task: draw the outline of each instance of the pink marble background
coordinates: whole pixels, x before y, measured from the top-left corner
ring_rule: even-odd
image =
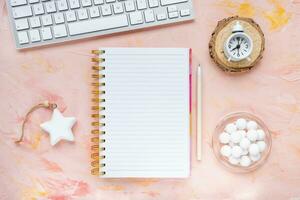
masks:
[[[195,22],[116,35],[83,40],[59,45],[23,51],[16,51],[8,22],[5,0],[0,0],[0,140],[0,199],[7,200],[92,200],[96,199],[103,200],[113,199],[128,200],[158,200],[163,199],[182,200],[239,199],[244,200],[283,199],[300,200],[300,27],[300,0],[221,0],[217,1],[207,0],[193,0],[197,14]],[[89,118],[90,50],[102,46],[155,47],[193,47],[193,75],[195,75],[197,65],[201,63],[204,69],[203,135],[203,158],[201,162],[196,161],[196,126],[195,121],[196,99],[193,93],[192,169],[191,177],[183,180],[167,179],[129,179],[101,180],[90,175],[89,142],[90,135]],[[273,148],[268,161],[263,167],[253,173],[240,175],[228,172],[217,163],[211,148],[211,135],[218,120],[226,113],[241,110],[250,111],[265,121],[272,133],[273,141]],[[264,58],[252,72],[237,76],[227,75],[220,71],[210,59],[208,53],[208,41],[217,21],[229,16],[238,15],[252,17],[261,25],[266,37],[266,49]],[[62,142],[51,148],[48,135],[40,130],[39,124],[49,119],[51,113],[41,109],[32,115],[26,129],[26,141],[20,146],[16,146],[13,140],[19,136],[22,121],[29,107],[43,100],[54,101],[58,103],[65,116],[75,116],[79,120],[74,129],[75,143]],[[192,79],[195,87],[196,80]]]

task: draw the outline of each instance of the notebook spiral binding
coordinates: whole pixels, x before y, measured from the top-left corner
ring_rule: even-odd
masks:
[[[105,107],[100,105],[101,102],[105,102],[105,98],[101,98],[101,95],[105,94],[105,90],[102,88],[105,86],[105,82],[103,80],[105,77],[104,73],[105,67],[101,65],[105,60],[104,58],[100,58],[100,55],[105,54],[105,50],[92,50],[92,54],[96,56],[91,61],[96,64],[92,66],[92,72],[93,70],[92,77],[93,80],[92,85],[93,89],[92,90],[92,112],[91,116],[93,120],[91,124],[94,127],[91,131],[92,136],[91,141],[92,144],[91,149],[91,174],[99,176],[105,175],[106,171],[100,169],[106,166],[104,161],[105,157],[101,152],[105,151],[105,147],[100,146],[105,143],[105,139],[101,139],[101,134],[103,137],[106,133],[105,131],[101,130],[106,124],[101,122],[101,119],[105,118],[105,115],[100,114],[101,111],[105,110]]]

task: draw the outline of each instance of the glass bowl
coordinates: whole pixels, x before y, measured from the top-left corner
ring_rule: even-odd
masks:
[[[233,172],[240,173],[245,173],[250,172],[255,170],[264,164],[268,157],[270,153],[272,145],[272,140],[271,135],[268,129],[264,123],[259,118],[252,114],[245,112],[236,112],[225,116],[218,124],[215,129],[212,139],[213,150],[215,155],[217,159],[222,165],[228,169]],[[225,131],[224,130],[226,125],[230,123],[234,123],[238,118],[242,118],[248,120],[252,120],[256,122],[257,122],[259,129],[262,129],[265,133],[265,138],[264,140],[266,144],[266,146],[265,150],[261,153],[261,157],[258,161],[252,162],[249,166],[245,167],[238,165],[231,164],[228,160],[228,158],[222,155],[221,156],[220,149],[224,145],[220,143],[219,138],[220,134]]]

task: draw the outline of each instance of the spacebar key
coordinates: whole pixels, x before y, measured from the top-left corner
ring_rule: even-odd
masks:
[[[101,18],[96,19],[92,20],[85,21],[81,21],[68,24],[70,35],[76,35],[93,32],[97,31],[101,31],[111,29],[123,27],[125,27],[129,25],[128,22],[126,15],[117,15],[117,16]]]
[[[168,5],[179,3],[187,2],[189,0],[161,0],[161,3],[163,6]]]

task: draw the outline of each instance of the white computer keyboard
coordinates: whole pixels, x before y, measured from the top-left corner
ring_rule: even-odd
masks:
[[[17,48],[21,49],[78,39],[83,38],[120,32],[160,25],[189,20],[193,19],[193,9],[192,0],[7,0],[9,14]]]

